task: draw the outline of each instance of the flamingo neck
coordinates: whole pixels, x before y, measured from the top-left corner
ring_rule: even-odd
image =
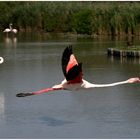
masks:
[[[124,84],[127,84],[128,83],[127,79],[126,81],[117,82],[109,84],[93,84],[88,82],[84,80],[83,79],[84,83],[83,87],[88,89],[89,88],[105,87],[110,87]]]
[[[9,25],[10,30],[12,31],[12,25]]]
[[[126,81],[121,81],[123,82],[119,82],[108,84],[95,84],[94,87],[110,87],[124,84],[129,83]]]

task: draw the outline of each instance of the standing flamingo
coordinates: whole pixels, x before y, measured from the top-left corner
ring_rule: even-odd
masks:
[[[0,57],[0,63],[1,65],[4,61],[3,57]]]
[[[87,89],[101,87],[109,87],[124,84],[131,83],[140,82],[140,79],[138,78],[131,78],[125,81],[118,82],[109,84],[93,84],[87,81],[82,78],[83,77],[82,68],[82,63],[78,63],[72,51],[72,46],[68,46],[64,51],[62,57],[62,68],[65,78],[59,85],[54,85],[54,86],[50,88],[46,88],[38,91],[26,93],[20,93],[15,96],[19,97],[23,97],[32,95],[36,95],[51,91],[58,90],[72,90]]]
[[[7,33],[11,32],[12,26],[11,28],[11,24],[9,24],[9,28],[6,28],[3,32]]]
[[[12,23],[10,23],[9,26],[9,28],[6,28],[3,32],[7,33],[7,34],[11,32],[15,34],[19,31],[17,29],[13,29],[12,27]]]

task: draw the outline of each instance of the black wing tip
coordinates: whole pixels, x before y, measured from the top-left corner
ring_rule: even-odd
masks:
[[[62,63],[67,65],[68,62],[71,54],[73,54],[72,49],[72,45],[70,45],[66,47],[63,52],[62,57]]]
[[[72,45],[69,45],[68,47],[71,51],[72,49]]]
[[[70,56],[73,54],[72,49],[72,45],[67,46],[64,50],[64,51],[62,55],[62,59],[61,63],[62,61],[61,65],[62,63],[62,68],[64,75],[68,81],[70,76],[71,78],[71,76],[74,77],[76,76],[78,71],[77,72],[78,67],[77,69],[78,65],[77,65],[73,68],[69,74],[66,72],[66,69],[70,59]]]
[[[70,45],[66,47],[64,51],[66,53],[72,54],[73,53],[72,50],[72,45]]]
[[[80,73],[81,71],[82,73],[82,64],[84,63],[78,63]]]
[[[65,48],[69,48],[72,49],[72,45],[69,45]]]

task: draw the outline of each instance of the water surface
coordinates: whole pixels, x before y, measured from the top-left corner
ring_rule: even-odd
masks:
[[[22,98],[17,98],[15,95],[20,92],[35,91],[47,87],[49,87],[60,82],[64,77],[61,68],[61,56],[64,49],[68,44],[73,45],[73,50],[79,62],[83,62],[84,79],[94,83],[110,83],[128,79],[129,77],[140,76],[140,60],[124,59],[115,59],[107,56],[106,49],[110,47],[120,46],[125,44],[124,40],[98,39],[90,39],[60,38],[55,37],[53,38],[49,38],[45,36],[22,36],[18,35],[14,40],[5,38],[1,34],[2,38],[0,44],[0,56],[4,57],[5,61],[4,63],[0,65],[0,138],[80,138],[140,138],[140,84],[130,84],[107,88],[102,88],[84,91],[56,91],[41,95]]]

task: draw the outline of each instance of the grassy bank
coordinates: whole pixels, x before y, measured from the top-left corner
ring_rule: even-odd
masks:
[[[79,2],[81,1],[75,2],[57,2],[37,1],[39,2],[31,1],[8,2],[0,2],[0,30],[7,28],[10,22],[22,32],[38,31],[39,32],[64,32],[62,33],[70,32],[76,34],[100,35],[122,36],[127,34],[128,35],[140,35],[140,3],[138,2],[93,2],[95,1],[89,2]]]

